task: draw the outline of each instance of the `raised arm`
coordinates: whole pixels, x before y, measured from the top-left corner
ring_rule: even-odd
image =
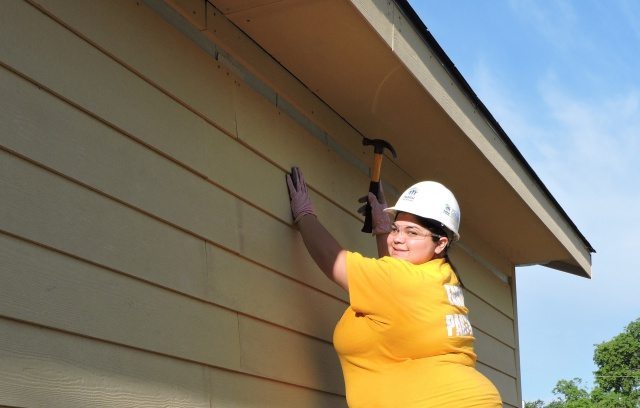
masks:
[[[289,192],[292,215],[295,223],[297,224],[305,245],[312,258],[325,275],[344,289],[348,291],[348,283],[346,271],[346,252],[321,223],[316,216],[308,194],[307,187],[302,173],[299,168],[293,166],[291,174],[287,174],[286,179]]]
[[[346,252],[320,222],[316,216],[312,215],[304,215],[297,224],[308,252],[325,275],[344,289],[348,291],[348,283],[346,269]]]

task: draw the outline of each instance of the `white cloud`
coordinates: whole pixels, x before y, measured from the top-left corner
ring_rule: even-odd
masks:
[[[614,226],[617,221],[613,211],[604,213],[602,209],[617,208],[628,213],[625,218],[640,228],[640,220],[633,210],[640,207],[640,191],[632,184],[640,175],[640,91],[629,88],[625,94],[602,95],[588,99],[581,95],[576,95],[564,87],[562,82],[550,70],[539,82],[537,88],[538,98],[524,98],[515,91],[506,89],[499,77],[484,61],[480,60],[475,65],[471,81],[477,93],[541,179],[579,227],[585,227],[591,232],[600,234],[594,227]]]
[[[617,196],[632,201],[637,201],[640,196],[633,184],[634,179],[640,174],[640,167],[638,159],[640,155],[640,94],[631,88],[626,94],[616,95],[602,95],[588,100],[583,97],[574,96],[554,80],[542,82],[540,88],[542,97],[547,105],[549,116],[554,121],[547,128],[551,130],[557,149],[565,149],[556,155],[540,155],[536,166],[546,173],[546,177],[553,179],[572,195],[565,200],[607,201],[607,196]],[[585,205],[576,203],[576,209]]]
[[[535,124],[526,113],[534,110],[533,105],[523,106],[516,95],[517,91],[508,89],[498,73],[484,60],[480,59],[476,62],[471,78],[471,82],[475,91],[485,105],[516,145],[525,144],[531,141],[539,141],[544,139],[545,132],[543,128]]]

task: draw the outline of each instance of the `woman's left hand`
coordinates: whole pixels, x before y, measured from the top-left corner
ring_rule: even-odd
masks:
[[[308,193],[308,190],[301,170],[297,167],[292,167],[291,174],[285,175],[289,193],[291,210],[294,223],[298,223],[305,215],[316,215]]]

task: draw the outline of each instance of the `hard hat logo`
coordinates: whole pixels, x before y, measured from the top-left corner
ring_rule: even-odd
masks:
[[[402,195],[394,207],[387,208],[385,211],[392,214],[399,212],[407,212],[425,218],[431,219],[440,223],[452,232],[455,240],[459,239],[460,210],[457,201],[452,193],[443,185],[437,182],[431,181],[425,181],[416,184],[407,189]]]
[[[445,205],[444,214],[450,217],[459,223],[460,216],[459,215],[458,211],[457,211],[450,206],[450,205],[447,204]]]
[[[414,200],[416,195],[418,192],[418,190],[414,188],[412,188],[404,194],[403,194],[402,198],[404,201],[408,201],[410,202]]]

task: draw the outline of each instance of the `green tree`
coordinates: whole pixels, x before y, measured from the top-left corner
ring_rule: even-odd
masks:
[[[591,408],[594,406],[591,400],[590,393],[589,391],[581,387],[582,380],[579,378],[575,378],[571,380],[559,380],[552,392],[560,397],[547,405],[546,408]]]
[[[525,403],[525,408],[640,408],[640,318],[627,325],[623,332],[608,341],[595,346],[594,361],[598,368],[594,373],[595,377],[595,387],[591,390],[584,389],[581,378],[558,381],[553,391],[557,398],[553,401],[546,405],[540,400]]]
[[[609,341],[597,345],[594,354],[594,361],[598,367],[594,374],[597,385],[604,393],[611,392],[625,397],[640,404],[640,318],[626,326],[624,331]]]

